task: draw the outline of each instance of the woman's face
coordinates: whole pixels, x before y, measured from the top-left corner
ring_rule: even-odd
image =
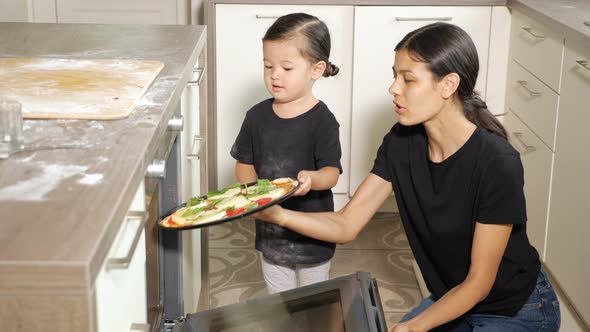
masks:
[[[394,81],[389,88],[389,93],[394,96],[395,111],[398,115],[400,124],[408,126],[427,122],[435,117],[441,110],[444,105],[445,100],[441,94],[441,87],[425,63],[416,61],[411,58],[406,50],[403,49],[396,52],[393,70]]]
[[[267,89],[275,99],[280,102],[289,102],[303,97],[311,93],[313,82],[318,76],[313,65],[301,54],[300,50],[299,43],[304,42],[298,37],[286,40],[263,41],[264,81]]]

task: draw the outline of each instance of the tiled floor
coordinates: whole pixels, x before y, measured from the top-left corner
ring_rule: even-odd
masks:
[[[418,285],[411,266],[412,255],[399,219],[399,215],[394,213],[378,213],[364,229],[355,241],[337,247],[332,263],[331,277],[350,274],[360,270],[370,272],[377,280],[382,303],[388,324],[396,323],[406,312],[420,301],[421,297]],[[237,223],[227,223],[209,228],[210,308],[236,303],[251,298],[267,294],[261,270],[259,253],[254,249],[254,221],[250,219]]]

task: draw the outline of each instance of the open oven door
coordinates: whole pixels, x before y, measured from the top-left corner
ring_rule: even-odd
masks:
[[[172,332],[266,332],[274,331],[297,332],[342,332],[346,331],[365,332],[387,332],[387,328],[376,281],[368,272],[357,272],[357,273],[294,289],[275,294],[249,300],[235,304],[187,315],[185,320],[175,325]]]

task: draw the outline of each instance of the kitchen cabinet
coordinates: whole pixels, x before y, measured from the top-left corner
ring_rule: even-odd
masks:
[[[542,261],[546,256],[546,242],[547,216],[549,204],[551,174],[555,148],[556,125],[558,113],[560,76],[563,48],[563,36],[539,23],[517,12],[513,12],[510,40],[510,51],[506,92],[506,125],[512,145],[520,151],[525,175],[525,195],[527,202],[527,232],[531,243],[537,250]]]
[[[353,6],[302,6],[280,5],[227,5],[219,4],[215,6],[216,96],[216,123],[217,187],[223,187],[235,182],[235,161],[230,155],[231,148],[239,131],[247,110],[259,102],[270,97],[264,86],[263,75],[262,36],[277,17],[294,12],[305,12],[318,17],[325,22],[330,31],[332,46],[330,60],[341,69],[337,76],[317,80],[314,87],[314,95],[328,105],[340,124],[340,137],[342,149],[341,163],[344,170],[333,193],[348,193],[350,137],[350,129],[352,70],[352,36]]]
[[[526,199],[527,211],[527,232],[529,240],[542,257],[545,247],[545,242],[546,226],[549,191],[553,153],[514,113],[508,112],[504,118],[504,125],[508,133],[509,139],[511,143],[520,154],[524,170],[524,190]]]
[[[570,43],[567,39],[564,55],[560,104],[550,205],[546,255],[546,264],[562,289],[586,324],[590,326],[590,299],[587,293],[587,283],[590,278],[590,246],[587,241],[590,236],[590,226],[588,220],[590,201],[590,156],[588,152],[588,144],[590,136],[587,126],[590,121],[590,115],[586,101],[590,93],[590,47],[586,44]]]
[[[183,180],[181,184],[181,202],[187,202],[191,197],[203,195],[207,192],[207,174],[206,170],[207,160],[207,146],[206,142],[207,134],[206,89],[205,51],[199,58],[181,98],[180,103],[181,113],[184,120],[184,129],[180,134],[181,144],[180,148],[181,158],[180,166]],[[182,244],[183,260],[183,294],[185,314],[191,313],[197,310],[202,286],[202,264],[201,241],[202,234],[200,228],[183,232]]]
[[[34,22],[63,23],[86,23],[109,24],[188,24],[188,2],[179,0],[174,1],[158,0],[132,0],[128,1],[106,0],[102,1],[80,0],[29,0],[27,4],[29,21]]]
[[[458,6],[440,7],[431,7],[415,6],[409,7],[387,6],[355,7],[354,81],[352,103],[351,152],[350,188],[349,192],[352,196],[360,184],[369,173],[373,165],[377,150],[384,136],[397,120],[392,104],[393,98],[387,91],[393,79],[392,67],[394,58],[394,49],[397,44],[407,33],[420,27],[438,21],[443,21],[460,26],[470,35],[479,53],[480,71],[476,87],[485,99],[488,56],[488,46],[490,38],[491,7],[462,7]]]
[[[145,224],[147,220],[144,185],[142,181],[134,197],[128,212],[119,229],[107,256],[104,261],[96,279],[95,288],[97,327],[97,331],[101,332],[120,331],[128,331],[132,328],[139,328],[147,325],[146,278]]]

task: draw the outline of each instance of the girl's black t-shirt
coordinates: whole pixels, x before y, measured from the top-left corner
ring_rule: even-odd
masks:
[[[241,129],[231,150],[231,156],[243,163],[253,165],[258,178],[269,179],[288,177],[295,179],[301,170],[317,170],[328,166],[337,167],[342,173],[341,160],[341,149],[339,137],[339,123],[324,102],[319,101],[312,109],[296,117],[287,119],[278,117],[272,109],[273,98],[263,101],[252,107],[247,113]],[[312,239],[283,227],[257,220],[255,247],[270,261],[277,264],[314,264],[324,262],[333,257],[335,244]],[[332,190],[323,191],[310,191],[306,195],[287,199],[281,206],[292,210],[308,212],[325,212],[334,210]]]
[[[452,155],[439,164],[429,161],[428,139],[423,125],[407,127],[397,123],[385,137],[377,153],[372,173],[392,183],[401,217],[411,248],[430,292],[438,299],[466,279],[470,264],[472,244],[476,222],[487,224],[512,224],[513,228],[492,289],[487,297],[472,309],[471,313],[492,314],[512,316],[520,310],[532,292],[540,269],[538,252],[530,245],[526,232],[526,206],[523,188],[524,184],[523,169],[519,154],[504,138],[478,127],[464,145]]]

